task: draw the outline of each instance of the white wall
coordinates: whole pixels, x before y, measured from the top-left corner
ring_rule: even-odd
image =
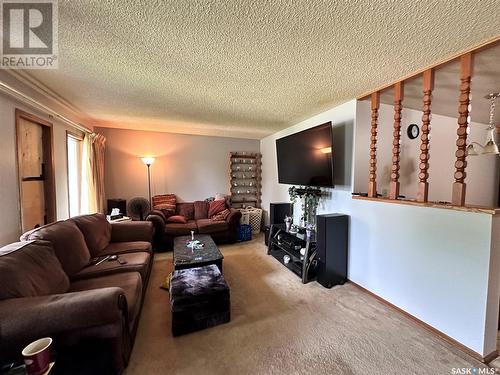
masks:
[[[177,134],[157,132],[125,130],[105,128],[97,128],[96,131],[106,136],[105,175],[106,197],[129,199],[137,196],[148,197],[147,169],[140,159],[141,156],[156,156],[155,162],[151,167],[152,195],[170,193],[176,194],[179,200],[186,201],[202,200],[218,193],[229,193],[229,151],[245,151],[258,152],[260,144],[257,140]]]
[[[451,197],[455,160],[457,119],[436,114],[432,114],[431,129],[429,172],[429,201],[451,201]],[[493,207],[497,205],[498,193],[498,175],[499,157],[494,155],[467,157],[467,191],[466,196],[467,204]],[[408,125],[415,124],[421,125],[422,112],[417,110],[404,108],[402,114],[401,126],[400,183],[400,193],[408,198],[415,199],[417,194],[419,166],[420,144],[420,136],[416,139],[412,140],[407,137],[406,132]],[[384,197],[388,195],[392,162],[393,118],[393,106],[381,103],[379,111],[379,117],[377,143],[377,189]],[[371,121],[371,110],[369,101],[360,101],[357,106],[357,132],[356,155],[354,191],[359,192],[366,192],[368,183],[369,150]],[[483,144],[486,137],[485,129],[487,125],[473,122],[470,126],[469,140],[477,141]]]
[[[16,141],[15,109],[18,108],[24,111],[35,115],[52,123],[53,125],[56,196],[57,220],[66,219],[68,215],[67,165],[66,146],[66,130],[72,129],[64,124],[28,107],[5,95],[0,94],[0,115],[2,122],[0,126],[0,149],[2,153],[0,160],[0,206],[2,210],[0,217],[0,246],[19,240],[21,232],[19,193],[17,170]]]
[[[350,234],[348,274],[349,279],[427,323],[482,355],[487,355],[496,349],[496,329],[492,323],[498,316],[498,279],[492,276],[499,273],[498,249],[492,249],[492,215],[351,199],[351,186],[339,186],[328,191],[330,197],[322,201],[318,209],[319,213],[341,212],[350,215]],[[288,201],[287,185],[278,184],[275,145],[276,139],[331,120],[334,127],[338,124],[353,124],[355,131],[351,143],[367,145],[357,132],[356,101],[350,101],[261,140],[261,151],[263,155],[263,208],[268,208],[270,202]],[[294,210],[296,223],[299,215],[300,206],[296,203]],[[353,151],[356,163],[358,152],[356,146]],[[354,181],[360,176],[352,176]]]

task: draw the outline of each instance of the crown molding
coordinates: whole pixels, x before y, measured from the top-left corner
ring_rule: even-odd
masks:
[[[41,82],[35,78],[25,70],[19,70],[12,69],[8,70],[5,70],[7,74],[11,75],[11,76],[31,89],[41,94],[59,106],[67,110],[77,117],[82,118],[86,118],[88,117],[82,110],[72,103],[64,98]]]
[[[35,98],[23,92],[18,88],[0,80],[0,91],[18,100],[22,103],[46,113],[49,115],[59,119],[68,125],[80,131],[88,133],[92,133],[92,129],[80,123],[74,121],[66,115],[59,112],[52,107],[40,102]],[[84,114],[62,98],[57,95],[60,99],[55,98],[41,87],[36,87],[33,82],[29,83],[28,78],[17,72],[14,73],[12,70],[4,70],[17,81],[20,82],[39,93],[50,100],[55,102],[59,106],[68,110],[78,118],[88,118]]]

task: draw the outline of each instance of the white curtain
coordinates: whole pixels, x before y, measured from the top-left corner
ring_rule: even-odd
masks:
[[[106,138],[102,135],[93,133],[85,135],[83,143],[82,162],[82,178],[81,201],[81,214],[89,214],[99,212],[104,213],[105,206],[104,185],[104,154]]]
[[[106,138],[101,134],[96,134],[92,139],[92,150],[93,172],[94,190],[96,205],[96,211],[100,213],[105,213],[105,195],[104,172],[104,164],[105,148]]]

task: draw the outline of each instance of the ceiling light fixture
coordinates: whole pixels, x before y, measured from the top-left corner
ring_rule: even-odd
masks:
[[[497,127],[495,126],[494,122],[495,104],[495,100],[500,97],[500,91],[495,93],[491,93],[485,96],[485,98],[490,100],[490,111],[489,124],[486,129],[488,132],[485,144],[483,145],[476,142],[471,142],[467,147],[466,152],[467,156],[488,155],[496,155],[500,154],[498,146],[495,140],[495,131]],[[479,152],[475,149],[474,145],[481,147],[481,152]]]

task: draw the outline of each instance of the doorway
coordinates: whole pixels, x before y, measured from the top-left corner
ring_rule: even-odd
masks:
[[[47,224],[56,220],[55,184],[53,157],[53,131],[52,124],[29,113],[16,109],[17,156],[20,200],[21,228],[23,233],[34,228]]]

